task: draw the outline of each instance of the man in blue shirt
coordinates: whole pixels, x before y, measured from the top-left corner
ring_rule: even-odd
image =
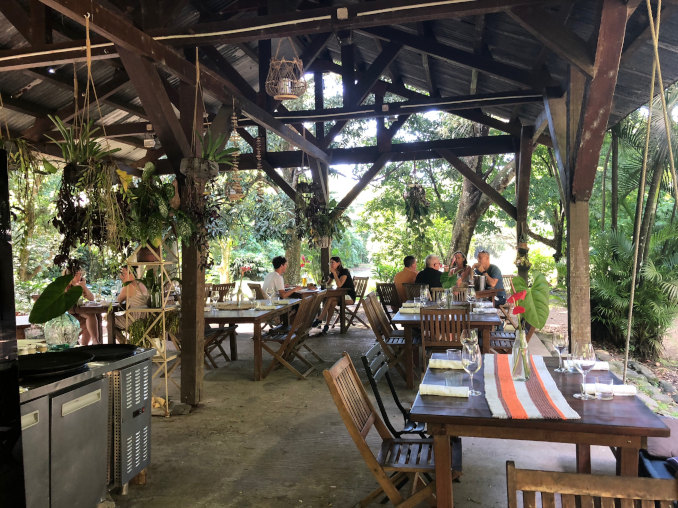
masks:
[[[494,300],[494,307],[498,307],[506,302],[506,294],[504,290],[502,275],[500,270],[496,265],[490,264],[490,256],[488,252],[482,249],[478,254],[478,262],[473,265],[474,273],[478,275],[484,275],[486,278],[486,283],[484,287],[499,290]]]

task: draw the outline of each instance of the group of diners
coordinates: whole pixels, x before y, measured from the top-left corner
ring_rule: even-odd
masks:
[[[414,283],[419,284],[426,284],[430,288],[442,288],[441,276],[446,270],[449,276],[457,275],[456,286],[460,288],[474,284],[474,276],[485,276],[485,289],[494,289],[498,291],[494,299],[494,306],[498,307],[506,302],[506,294],[504,288],[501,271],[496,265],[490,263],[490,254],[484,250],[480,250],[477,255],[477,262],[472,265],[468,264],[466,255],[462,251],[457,251],[453,254],[452,263],[448,266],[442,264],[439,256],[430,253],[425,259],[425,267],[422,271],[417,271],[417,259],[413,256],[409,255],[404,258],[404,268],[394,276],[394,283],[401,301],[406,302],[407,294],[404,284]]]
[[[269,288],[273,288],[274,292],[278,294],[280,298],[287,298],[304,288],[301,286],[286,286],[284,282],[283,275],[287,270],[288,266],[288,262],[286,258],[282,256],[277,256],[272,259],[273,271],[265,276],[262,286],[264,293],[267,293]],[[325,281],[328,283],[334,282],[337,288],[343,288],[348,290],[346,297],[352,300],[356,298],[354,283],[350,271],[344,267],[340,257],[336,256],[330,258],[329,265],[329,280]],[[322,325],[322,333],[325,334],[329,329],[336,307],[340,303],[337,297],[330,297],[324,302],[322,310],[318,317],[314,320],[313,325],[315,327]]]

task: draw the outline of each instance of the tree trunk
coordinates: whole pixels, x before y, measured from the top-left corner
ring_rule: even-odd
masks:
[[[618,158],[619,154],[618,139],[618,133],[616,127],[611,130],[612,139],[611,146],[612,156],[611,189],[611,229],[616,230],[618,221],[618,208],[619,204],[618,189]]]
[[[646,259],[649,253],[649,244],[657,206],[661,180],[663,173],[663,167],[657,164],[653,169],[653,175],[649,190],[641,225],[639,240],[639,257],[638,266],[641,266]]]

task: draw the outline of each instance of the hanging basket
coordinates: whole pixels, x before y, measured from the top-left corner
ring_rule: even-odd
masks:
[[[305,93],[307,86],[303,71],[303,64],[300,58],[295,58],[291,60],[276,57],[271,59],[269,70],[265,85],[266,92],[276,100],[289,100],[296,99]]]
[[[241,200],[244,196],[244,191],[242,186],[240,182],[240,177],[235,176],[231,182],[227,183],[224,190],[226,195],[230,201],[236,201]]]
[[[207,180],[214,178],[219,174],[219,166],[217,162],[205,159],[195,157],[181,158],[180,165],[180,172],[185,175],[189,174],[196,179]]]

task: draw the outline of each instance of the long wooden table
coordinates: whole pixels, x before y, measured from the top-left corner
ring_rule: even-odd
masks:
[[[290,303],[282,304],[273,310],[257,310],[253,309],[241,310],[229,310],[205,311],[204,315],[206,329],[210,323],[222,325],[227,324],[244,324],[249,323],[253,324],[254,374],[254,380],[259,382],[262,378],[262,374],[263,354],[261,329],[263,325],[272,319],[278,316],[289,313],[293,308],[299,304],[300,299],[289,299]]]
[[[580,391],[581,375],[553,372],[558,364],[557,358],[545,358],[545,362],[560,391],[564,394],[568,403],[582,418],[578,420],[551,420],[535,419],[521,420],[493,418],[484,395],[484,376],[482,367],[474,377],[474,388],[482,391],[483,395],[466,398],[417,395],[411,410],[411,420],[426,423],[428,432],[433,435],[436,470],[436,486],[438,507],[454,507],[451,468],[450,436],[461,436],[569,443],[575,444],[578,472],[591,473],[590,445],[617,447],[618,471],[622,476],[638,476],[638,450],[646,445],[647,436],[669,437],[669,430],[659,418],[636,396],[616,397],[609,401],[576,399],[571,395]],[[468,386],[469,376],[463,371],[452,371],[441,369],[428,369],[423,380],[427,384],[445,384],[445,375],[458,377],[455,384]],[[618,378],[609,372],[595,371],[595,376],[614,379],[616,384],[621,384]],[[444,355],[436,353],[433,357],[444,358]]]
[[[406,373],[406,382],[409,389],[414,387],[414,349],[412,338],[412,329],[420,326],[420,317],[419,313],[403,313],[399,310],[392,319],[393,323],[403,326],[405,334],[404,366]],[[470,313],[470,327],[478,329],[479,333],[479,340],[482,352],[488,352],[490,347],[490,333],[493,328],[501,324],[501,320],[496,313],[486,314],[485,313]]]

